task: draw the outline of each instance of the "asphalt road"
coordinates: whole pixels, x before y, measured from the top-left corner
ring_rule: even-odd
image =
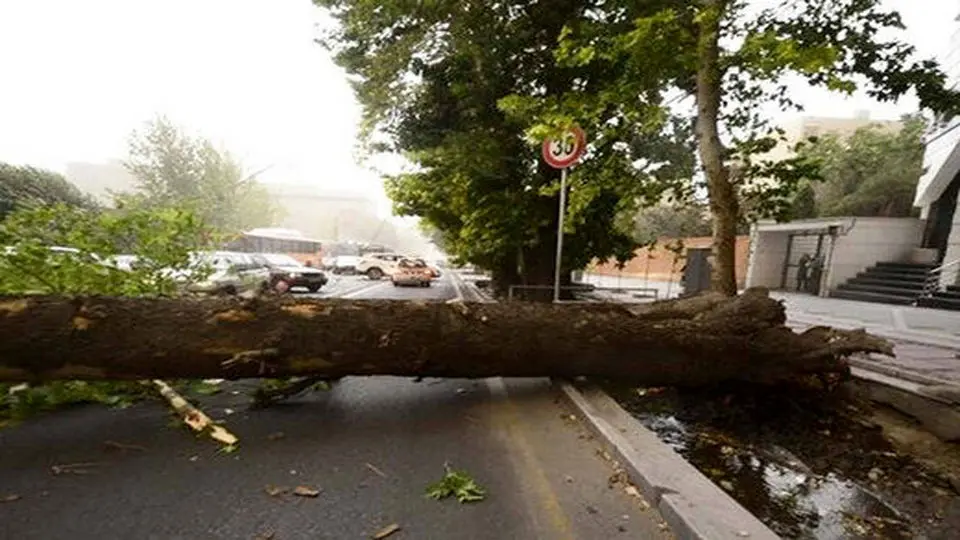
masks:
[[[228,391],[195,402],[242,439],[238,452],[223,453],[208,439],[196,437],[175,422],[162,402],[143,403],[124,410],[90,406],[49,414],[0,431],[0,502],[15,494],[20,498],[0,503],[0,538],[23,539],[334,539],[367,538],[394,522],[402,528],[390,539],[547,539],[666,538],[659,516],[625,493],[622,486],[607,484],[614,468],[598,454],[598,446],[566,409],[546,380],[413,380],[386,378],[346,378],[328,391],[311,393],[290,403],[262,410],[247,410],[252,381],[231,384]],[[340,278],[317,296],[443,300],[456,297],[459,289],[448,276],[429,289],[399,288],[358,278]],[[455,500],[435,501],[423,496],[426,486],[442,477],[445,464],[465,470],[488,491],[485,501],[461,506]],[[317,498],[267,494],[267,487],[293,488],[300,485],[321,490]],[[62,465],[90,464],[65,470]]]

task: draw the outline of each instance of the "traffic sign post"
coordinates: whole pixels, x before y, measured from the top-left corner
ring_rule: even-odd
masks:
[[[585,132],[577,126],[566,131],[560,137],[544,139],[542,149],[542,156],[546,163],[552,167],[561,170],[561,181],[559,201],[557,236],[553,299],[554,303],[560,301],[560,284],[562,257],[564,220],[566,199],[566,181],[568,168],[577,162],[585,150],[586,142]]]

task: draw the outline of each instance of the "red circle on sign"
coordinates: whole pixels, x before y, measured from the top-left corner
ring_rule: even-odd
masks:
[[[542,156],[545,162],[554,168],[561,169],[567,168],[576,163],[585,151],[586,139],[584,131],[578,127],[573,127],[565,133],[563,137],[558,139],[549,138],[544,140],[542,147]]]

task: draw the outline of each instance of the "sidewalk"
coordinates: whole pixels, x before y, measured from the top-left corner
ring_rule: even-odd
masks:
[[[896,358],[889,358],[877,355],[851,360],[853,365],[924,384],[941,384],[960,385],[960,320],[960,312],[904,306],[897,306],[840,299],[818,297],[790,292],[772,291],[770,296],[784,301],[787,310],[788,324],[798,329],[821,325],[845,329],[862,328],[871,333],[894,342]],[[583,280],[601,287],[650,287],[659,290],[659,300],[677,296],[681,289],[679,284],[655,281],[631,276],[613,276],[586,274]],[[607,292],[609,299],[615,301],[639,301],[626,292],[622,294]]]
[[[783,300],[787,308],[788,324],[798,329],[816,325],[824,325],[844,329],[863,328],[869,332],[888,339],[895,344],[895,359],[874,354],[856,363],[867,369],[873,369],[893,376],[928,384],[960,384],[960,312],[902,306],[896,306],[839,299],[815,297],[793,293],[773,292],[772,296]]]

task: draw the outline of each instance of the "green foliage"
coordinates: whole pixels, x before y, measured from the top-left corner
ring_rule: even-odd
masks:
[[[435,483],[427,487],[426,492],[427,497],[437,500],[441,500],[454,495],[460,503],[465,503],[482,501],[485,497],[485,490],[471,477],[464,471],[451,469],[449,466],[445,465],[445,473],[442,479]]]
[[[809,182],[804,182],[798,189],[793,199],[790,209],[790,219],[793,220],[814,218],[818,216],[816,196],[814,186]]]
[[[916,215],[912,203],[917,182],[922,174],[924,148],[923,137],[927,123],[919,116],[904,117],[902,130],[892,131],[873,125],[859,129],[851,136],[845,139],[835,135],[826,135],[800,148],[800,154],[818,163],[822,180],[811,186],[819,216],[864,216],[905,217]]]
[[[0,222],[13,211],[19,208],[47,204],[63,203],[67,205],[93,209],[96,205],[92,199],[84,194],[60,174],[50,171],[27,166],[16,166],[0,162]]]
[[[97,211],[58,204],[27,209],[12,213],[0,226],[0,245],[5,250],[0,255],[0,293],[12,294],[35,293],[78,294],[96,294],[128,296],[177,294],[180,282],[204,278],[208,270],[199,260],[189,255],[204,246],[206,228],[192,213],[173,209]],[[115,263],[119,255],[135,256],[137,262],[128,270],[118,268]],[[50,249],[67,247],[70,251]]]
[[[539,164],[539,133],[529,132],[531,111],[546,108],[533,97],[575,90],[579,78],[609,76],[599,69],[570,68],[557,65],[552,51],[566,23],[586,8],[579,2],[517,2],[493,3],[481,1],[375,2],[367,0],[317,0],[341,23],[339,29],[324,41],[335,52],[337,62],[353,75],[371,148],[402,152],[417,166],[413,171],[388,180],[387,189],[399,214],[416,215],[438,231],[447,252],[458,259],[493,270],[497,282],[519,279],[518,270],[530,281],[550,280],[555,239],[559,173]],[[635,205],[632,195],[630,156],[599,137],[599,129],[570,112],[555,115],[556,126],[581,121],[595,144],[588,161],[571,174],[564,267],[580,268],[594,257],[628,257],[635,245],[628,231],[616,227],[616,216]]]
[[[600,79],[575,90],[573,95],[543,97],[538,120],[541,127],[553,126],[557,118],[576,110],[599,111],[608,116],[627,108],[636,110],[632,124],[644,127],[648,133],[660,133],[669,117],[700,117],[695,141],[706,174],[687,177],[691,187],[678,192],[695,195],[706,187],[716,219],[728,223],[765,217],[788,219],[795,193],[807,180],[817,176],[815,164],[802,155],[781,162],[770,159],[766,153],[783,140],[783,132],[763,113],[770,102],[785,110],[798,109],[786,86],[800,77],[813,84],[846,94],[860,88],[881,101],[895,100],[913,90],[923,107],[948,115],[960,112],[960,93],[944,88],[945,77],[934,61],[913,59],[914,48],[897,40],[893,31],[903,27],[898,14],[883,10],[879,0],[801,0],[761,9],[739,0],[709,0],[693,3],[683,0],[661,0],[640,3],[615,0],[594,4],[578,18],[569,20],[555,52],[561,65],[583,67],[602,66],[619,77]],[[725,264],[724,291],[733,283],[733,264]],[[734,227],[718,227],[718,234],[731,235]],[[732,238],[718,238],[718,245],[732,246]],[[524,110],[538,109],[524,101]]]
[[[246,175],[240,162],[227,151],[219,149],[208,140],[188,135],[165,118],[160,117],[148,123],[144,131],[134,133],[130,140],[129,155],[125,165],[138,182],[136,193],[118,195],[119,202],[125,207],[164,208],[177,208],[194,212],[207,224],[226,233],[234,233],[272,224],[278,212],[265,189],[252,175]]]
[[[660,237],[678,238],[708,236],[712,235],[712,226],[710,222],[708,209],[702,203],[685,206],[660,205],[641,209],[635,218],[634,225],[638,241],[646,245],[651,245]]]
[[[100,211],[60,204],[28,207],[10,214],[0,225],[0,294],[98,294],[131,296],[175,294],[178,290],[177,276],[185,280],[203,279],[210,270],[189,255],[205,245],[206,229],[196,217],[187,212],[172,209]],[[20,419],[30,414],[78,403],[101,403],[114,406],[123,406],[144,395],[146,391],[139,383],[115,382],[56,381],[40,385],[13,385],[0,382],[0,422]],[[121,270],[115,264],[117,254],[137,256],[137,264],[128,270]]]
[[[19,421],[36,414],[74,405],[89,403],[97,403],[115,407],[126,407],[149,394],[150,388],[136,383],[101,381],[59,381],[31,387],[25,384],[15,385],[0,383],[0,425],[13,421]]]

